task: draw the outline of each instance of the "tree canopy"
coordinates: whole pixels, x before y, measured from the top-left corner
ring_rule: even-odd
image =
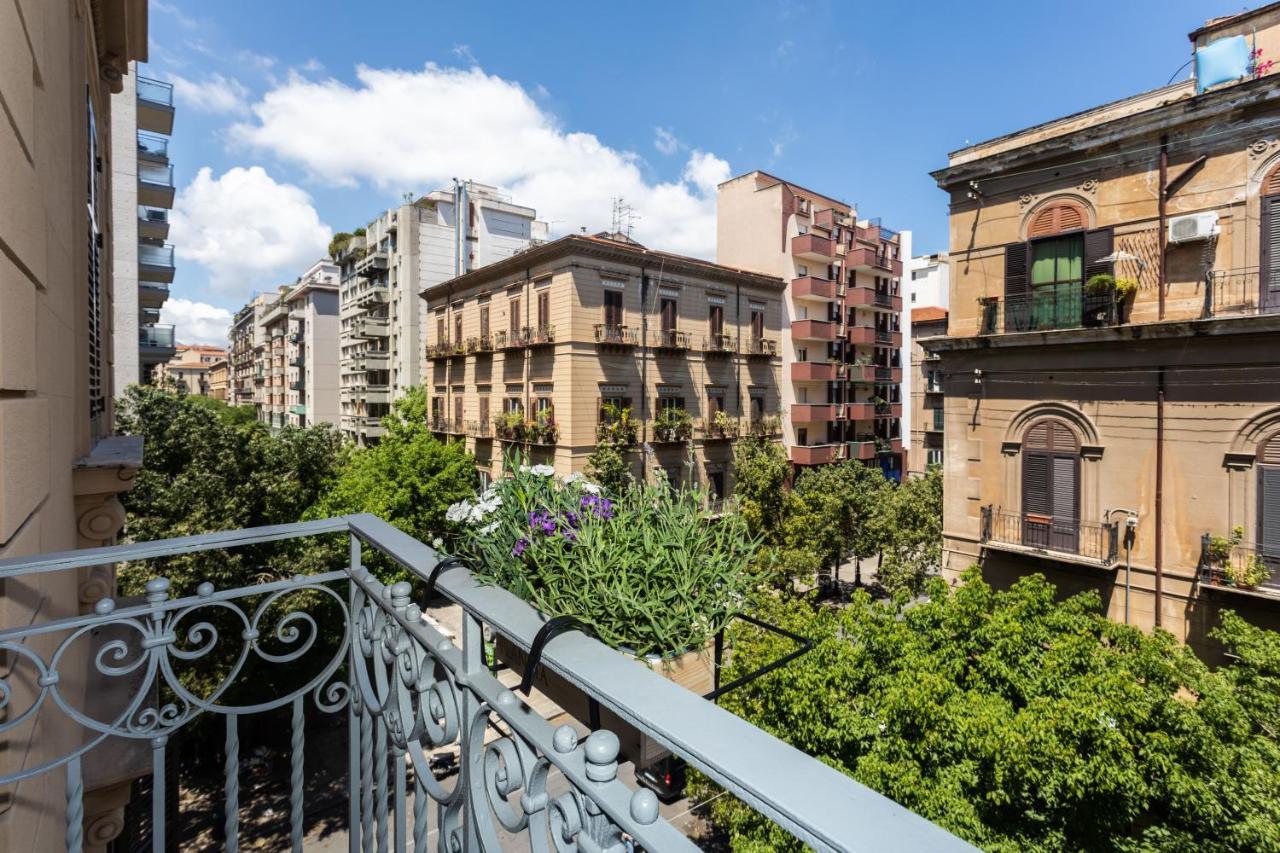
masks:
[[[757,615],[818,641],[811,653],[721,699],[732,711],[981,847],[992,850],[1280,850],[1280,747],[1275,726],[1280,705],[1280,636],[1251,627],[1229,614],[1216,635],[1239,659],[1215,673],[1165,631],[1145,632],[1107,620],[1095,592],[1057,601],[1052,586],[1040,575],[1025,576],[1007,591],[995,591],[974,568],[954,590],[934,578],[926,602],[875,602],[860,590],[845,609],[813,608],[801,600],[764,596]],[[713,819],[738,850],[796,849],[795,841],[755,812],[726,796],[712,805]],[[789,642],[746,626],[733,632],[729,680],[775,659],[789,649]]]

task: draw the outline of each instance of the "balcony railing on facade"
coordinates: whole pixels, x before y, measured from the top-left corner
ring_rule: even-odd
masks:
[[[1208,272],[1205,278],[1203,316],[1207,318],[1217,318],[1280,313],[1280,271],[1270,272],[1256,268],[1242,268]]]
[[[778,356],[777,342],[775,339],[760,337],[751,337],[747,343],[746,354],[750,357],[774,358]]]
[[[847,450],[843,444],[794,445],[790,449],[790,461],[797,465],[816,465],[833,463],[845,459]]]
[[[1280,549],[1268,550],[1262,545],[1240,541],[1239,535],[1233,538],[1218,537],[1206,532],[1202,537],[1197,577],[1200,584],[1232,591],[1270,597],[1280,597]]]
[[[885,328],[881,328],[877,327],[874,332],[874,342],[879,345],[884,346],[901,347],[903,342],[903,335],[901,331]]]
[[[366,350],[355,355],[352,360],[352,365],[359,371],[365,372],[373,370],[385,370],[389,368],[390,362],[390,352],[382,350]]]
[[[798,361],[791,364],[791,379],[795,382],[831,382],[845,378],[848,374],[850,366],[834,362],[820,362]]]
[[[903,264],[900,259],[894,259],[888,252],[866,247],[853,247],[845,256],[845,263],[847,268],[886,272],[891,276],[898,277],[902,276]]]
[[[527,337],[528,327],[518,329],[500,331],[494,334],[494,348],[498,350],[506,350],[521,349],[530,345]]]
[[[151,767],[149,845],[160,851],[179,832],[167,822],[191,813],[167,809],[170,774],[163,772],[182,735],[202,723],[224,744],[222,796],[207,807],[217,812],[228,849],[256,843],[264,819],[300,851],[319,804],[310,799],[316,768],[305,755],[336,752],[332,784],[352,850],[444,848],[469,851],[511,848],[550,849],[549,832],[555,832],[556,849],[681,851],[699,849],[659,813],[653,792],[628,786],[618,764],[627,760],[616,734],[603,726],[581,739],[573,727],[546,720],[487,667],[486,644],[492,637],[528,654],[547,618],[501,587],[480,583],[465,567],[374,516],[352,516],[0,561],[0,579],[29,583],[44,574],[152,561],[246,548],[269,555],[286,553],[280,544],[305,539],[328,544],[338,569],[304,576],[278,565],[272,581],[221,591],[209,582],[181,591],[160,575],[147,580],[145,599],[100,599],[89,614],[3,627],[0,638],[12,659],[0,682],[9,705],[3,728],[14,733],[75,731],[84,735],[60,740],[49,733],[39,759],[0,772],[5,788],[34,778],[30,796],[58,796],[47,809],[64,820],[66,850],[84,847],[84,770],[115,741],[136,745]],[[540,646],[539,666],[598,707],[607,726],[623,720],[814,850],[968,850],[968,845],[867,787],[581,632],[568,631]],[[264,747],[254,760],[275,759],[288,766],[280,801],[243,782],[242,734],[280,723],[287,728],[288,747]],[[456,638],[427,620],[415,599],[426,582],[460,615]],[[431,758],[444,751],[458,755],[456,784],[446,784]],[[219,679],[200,691],[183,675],[219,662]],[[368,566],[393,566],[410,578],[387,585]],[[88,676],[117,689],[75,692]]]
[[[371,318],[365,317],[355,321],[351,326],[353,336],[361,338],[377,338],[388,337],[390,332],[388,319],[382,318]]]
[[[468,354],[474,354],[491,353],[494,349],[494,343],[491,335],[480,335],[471,337],[466,339],[465,347]]]
[[[464,430],[466,435],[477,438],[494,438],[494,423],[489,419],[465,421]]]
[[[760,437],[775,437],[782,434],[782,420],[780,415],[776,413],[756,413],[749,416],[746,421],[746,431],[748,435]]]
[[[729,416],[721,411],[720,416],[714,415],[702,419],[697,423],[696,432],[706,441],[730,440],[738,438],[742,428],[739,418]]]
[[[149,133],[139,132],[136,137],[137,143],[137,153],[139,158],[154,161],[168,161],[168,145],[169,141],[167,137]]]
[[[141,307],[159,309],[167,300],[170,293],[167,283],[140,280],[138,285],[139,293],[139,303]]]
[[[869,325],[853,325],[846,328],[845,337],[849,344],[856,346],[872,346],[877,343],[876,332],[875,328]]]
[[[791,292],[793,299],[800,299],[812,301],[829,303],[835,301],[838,297],[840,288],[836,281],[814,276],[804,276],[791,280]]]
[[[137,93],[137,124],[140,129],[167,136],[172,133],[174,114],[173,85],[169,83],[145,77],[140,76],[136,77]]]
[[[435,415],[430,418],[430,426],[432,431],[439,433],[460,435],[465,434],[465,421],[460,417],[451,417]]]
[[[791,251],[793,256],[802,259],[820,261],[824,262],[835,257],[836,251],[836,243],[831,239],[812,233],[794,235],[791,240]]]
[[[980,527],[980,540],[983,545],[1000,550],[1064,558],[1074,562],[1090,563],[1106,568],[1112,568],[1117,561],[1120,538],[1120,522],[1104,523],[1024,512],[1014,512],[988,505],[981,508]]]
[[[144,281],[171,284],[175,276],[174,254],[174,246],[166,244],[162,245],[147,243],[139,243],[138,250],[139,278]]]
[[[362,277],[370,277],[387,270],[389,265],[388,256],[385,251],[373,251],[366,254],[355,263],[355,275]]]
[[[171,325],[152,324],[139,327],[139,346],[147,348],[175,349],[175,327]]]
[[[676,351],[684,351],[690,349],[691,343],[691,335],[687,332],[671,329],[650,329],[649,334],[649,344],[653,349]]]
[[[703,337],[703,353],[709,356],[722,355],[728,355],[736,352],[737,344],[737,336],[721,333],[717,333]]]
[[[168,238],[169,232],[168,210],[166,208],[139,204],[137,208],[139,235],[141,239],[152,241],[162,241]]]
[[[594,329],[595,341],[599,344],[613,346],[630,347],[639,346],[639,330],[624,325],[608,324],[595,324]]]
[[[554,344],[556,340],[555,328],[554,324],[542,324],[528,327],[522,330],[522,334],[528,346],[533,347],[545,346]]]
[[[1039,286],[1026,293],[984,298],[980,306],[980,335],[1107,327],[1115,325],[1120,317],[1119,306],[1112,291],[1092,295],[1086,291],[1083,283],[1074,282],[1064,284]]]

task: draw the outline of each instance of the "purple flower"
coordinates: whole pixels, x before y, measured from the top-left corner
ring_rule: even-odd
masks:
[[[571,529],[577,529],[580,525],[580,519],[578,514],[572,511],[566,511],[564,515],[564,521]]]
[[[576,542],[577,537],[575,532],[571,529],[567,529],[563,531],[563,535],[567,541],[572,542]]]
[[[515,544],[512,551],[512,557],[521,557],[530,544],[528,540],[524,538],[520,538]]]
[[[606,519],[612,518],[613,514],[612,502],[607,498],[592,493],[581,498],[580,506],[584,513],[589,513],[597,518]]]
[[[546,535],[553,535],[557,529],[557,524],[555,519],[550,512],[544,510],[540,510],[535,512],[529,513],[528,518],[530,528],[536,531],[539,530]]]

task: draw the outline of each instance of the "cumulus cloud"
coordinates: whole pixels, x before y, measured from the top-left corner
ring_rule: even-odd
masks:
[[[358,67],[354,86],[334,79],[309,80],[295,74],[272,89],[251,107],[253,118],[233,125],[232,138],[305,169],[313,179],[348,187],[368,183],[391,193],[410,186],[423,191],[439,188],[456,175],[504,187],[517,203],[534,206],[541,218],[564,223],[556,230],[603,229],[610,223],[610,198],[623,196],[641,217],[633,236],[653,247],[707,257],[715,253],[715,198],[712,177],[727,175],[727,164],[709,154],[694,152],[679,180],[656,181],[646,178],[638,154],[611,148],[592,134],[566,129],[520,85],[474,67],[464,70],[430,64],[417,71]]]
[[[214,73],[201,81],[196,81],[174,74],[169,74],[169,80],[174,86],[176,96],[179,107],[189,107],[201,112],[217,114],[228,114],[243,113],[247,111],[248,89],[237,80],[218,73]]]
[[[183,298],[169,298],[161,309],[161,322],[174,325],[176,341],[185,344],[206,344],[226,346],[228,339],[228,330],[233,316],[229,310]]]
[[[276,182],[263,168],[256,166],[250,168],[234,167],[215,179],[209,167],[201,168],[192,182],[178,193],[171,218],[172,238],[179,258],[194,261],[208,270],[210,286],[216,293],[241,299],[254,289],[267,289],[302,272],[307,265],[325,254],[333,230],[321,221],[307,193],[292,184]]]

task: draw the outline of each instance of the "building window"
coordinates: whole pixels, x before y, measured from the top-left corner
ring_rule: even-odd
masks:
[[[522,400],[518,397],[509,397],[504,400],[504,412],[509,413],[514,413],[523,412],[523,405]]]
[[[726,497],[725,488],[725,474],[721,471],[717,471],[708,473],[709,484],[712,498],[717,499]]]
[[[478,401],[479,409],[479,422],[482,427],[486,427],[490,419],[490,413],[489,411],[490,401],[488,396],[481,396]]]
[[[457,345],[461,343],[463,339],[463,319],[461,313],[459,312],[454,314],[454,344]]]
[[[549,291],[545,289],[537,293],[537,324],[540,329],[546,330],[550,322]]]
[[[488,339],[490,333],[489,318],[489,306],[486,304],[480,306],[480,335],[482,339]]]
[[[724,306],[720,304],[711,304],[709,307],[709,318],[710,334],[713,336],[719,336],[723,335],[724,327]]]
[[[440,316],[437,320],[437,344],[443,344],[447,342],[446,331],[446,322],[444,317]]]
[[[926,450],[926,463],[927,467],[939,466],[943,464],[943,451],[939,448],[932,448]]]
[[[1046,419],[1037,422],[1029,428],[1024,439],[1022,453],[1022,506],[1023,544],[1066,553],[1077,553],[1079,549],[1078,527],[1080,486],[1079,443],[1073,431],[1064,423],[1055,419]]]
[[[599,422],[608,423],[621,416],[622,412],[630,408],[630,398],[619,396],[602,396],[600,400],[599,413]]]
[[[1059,201],[1047,205],[1037,212],[1028,225],[1027,235],[1029,239],[1085,229],[1088,218],[1083,208],[1077,203],[1066,201]]]
[[[673,298],[663,297],[660,301],[660,314],[661,330],[665,332],[675,331],[677,318],[677,300]]]
[[[1260,554],[1274,571],[1280,563],[1280,433],[1276,433],[1263,443],[1258,453],[1258,524],[1257,543]]]
[[[667,409],[684,409],[684,398],[680,396],[667,394],[658,396],[656,406],[656,411],[660,412]]]
[[[751,332],[754,340],[762,340],[764,336],[765,323],[763,307],[751,306]]]
[[[623,325],[623,293],[617,290],[607,289],[604,292],[604,324],[608,327],[616,328]]]
[[[709,390],[707,401],[707,416],[709,422],[719,412],[725,411],[725,392],[721,389]]]
[[[509,300],[509,327],[510,333],[513,338],[518,338],[520,331],[521,312],[520,307],[520,297],[514,297]]]

